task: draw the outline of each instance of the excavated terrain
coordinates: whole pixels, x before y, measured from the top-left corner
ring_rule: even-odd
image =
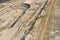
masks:
[[[60,33],[59,29],[60,31],[59,27],[60,29],[59,24],[60,24],[59,20],[60,16],[59,15],[60,11],[59,13],[60,2],[59,4],[60,1],[56,0],[9,0],[5,1],[7,0],[1,0],[3,1],[0,0],[0,40],[60,40],[59,36],[60,38]]]

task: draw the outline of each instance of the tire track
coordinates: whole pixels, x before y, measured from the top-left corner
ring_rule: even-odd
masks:
[[[24,14],[23,12],[27,11],[25,10],[23,11],[21,12],[23,13],[17,13],[21,16],[20,17],[18,16],[16,17],[14,21],[10,18],[11,16],[12,15],[13,15],[11,12],[10,16],[7,17],[6,19],[7,19],[5,23],[5,21],[0,24],[0,30],[1,28],[0,32],[8,27],[10,27],[15,24],[15,22],[18,22],[16,21]],[[14,22],[10,22],[11,21],[12,21]],[[6,22],[7,24],[5,24]],[[15,5],[16,5],[16,4],[15,3]],[[23,10],[23,9],[22,8],[22,10]],[[14,15],[14,17],[15,17],[15,16]],[[8,18],[9,18],[9,19],[8,20]],[[7,23],[7,22],[8,22],[9,23]],[[4,24],[4,25],[3,26],[3,24]],[[18,17],[19,17],[19,18],[18,18]]]
[[[15,24],[19,19],[20,18],[25,14],[25,11],[29,8],[26,9],[20,12],[23,12],[18,14],[20,15],[16,17],[18,18],[14,19],[16,20],[14,21],[10,24],[8,26],[8,28],[10,28],[14,26]],[[1,28],[0,29],[4,29],[3,30],[7,28],[7,25],[6,27],[2,26],[0,26]],[[11,22],[6,21],[9,23],[10,23]],[[9,20],[11,21],[10,18]],[[4,24],[5,24],[5,23],[4,22]]]
[[[34,19],[30,21],[28,27],[29,27],[31,28],[29,28],[25,31],[23,37],[19,40],[25,40],[25,38],[28,34],[33,28],[33,27],[35,24],[38,17],[42,11],[45,7],[45,6],[48,1],[46,1],[43,7],[37,11],[37,14],[33,17]],[[36,15],[37,15],[37,16],[36,17]],[[29,25],[30,25],[31,26],[29,26]],[[28,30],[28,31],[27,32],[27,30]]]
[[[19,20],[17,20],[17,23],[15,23],[14,27],[10,28],[11,29],[15,27],[18,26],[17,31],[15,32],[15,34],[13,34],[13,36],[11,37],[11,40],[13,40],[19,34],[19,32],[21,32],[22,31],[22,36],[20,37],[20,40],[25,40],[26,37],[30,32],[33,29],[34,25],[35,25],[36,21],[38,19],[38,17],[45,7],[46,4],[44,4],[44,6],[42,8],[39,8],[39,10],[36,12],[36,14],[34,14],[34,16],[31,18],[30,17],[26,19],[27,20],[27,22],[24,20],[22,21],[22,19],[21,18],[18,18]],[[43,40],[44,37],[44,34],[46,29],[45,29],[46,27],[43,28],[43,30],[42,30],[41,34],[40,34],[42,37],[41,37],[41,40]],[[22,17],[23,18],[23,16],[24,16],[24,19],[26,15],[24,14]],[[22,22],[20,24],[18,24],[19,22]],[[26,22],[27,24],[22,24]],[[47,1],[46,1],[47,4]],[[48,21],[47,19],[49,18],[46,19]],[[47,24],[46,22],[45,22]],[[21,29],[23,29],[21,30]],[[24,16],[25,15],[25,16]],[[28,20],[27,19],[28,19]],[[21,21],[20,20],[21,20]],[[28,22],[28,23],[27,22]],[[19,25],[19,26],[18,25]],[[23,25],[23,26],[22,26]],[[22,30],[23,30],[23,31]],[[39,40],[40,40],[40,39]]]
[[[32,16],[32,14],[36,12],[36,10],[34,10],[34,12],[31,14],[30,12],[29,14],[31,14],[31,15],[29,15],[30,17],[26,19],[30,19],[31,16]],[[17,26],[16,25],[18,25],[18,22],[21,22],[20,19],[16,24],[14,27],[10,28],[11,29]],[[15,35],[19,32],[19,27]],[[24,19],[26,15],[29,16],[27,15],[28,13],[26,13],[24,14],[25,16],[24,16]],[[22,25],[21,23],[19,23],[19,26],[20,24]],[[26,20],[23,20],[23,21],[26,21]],[[22,16],[23,19],[23,16]],[[3,32],[2,33],[4,34]],[[4,37],[6,37],[4,36]],[[21,18],[20,18],[21,19]],[[7,30],[7,29],[6,29]],[[5,30],[4,31],[5,31]]]
[[[49,27],[48,28],[49,24],[50,20],[51,20],[52,12],[53,12],[56,0],[50,0],[50,4],[47,8],[46,13],[48,13],[46,18],[45,16],[42,20],[45,20],[43,30],[41,31],[40,38],[39,40],[46,40],[44,39],[44,36],[46,32],[46,31]],[[48,40],[50,39],[45,39]]]
[[[14,37],[11,37],[12,38],[11,40],[13,40],[16,36],[15,36],[17,34],[18,35],[19,33],[18,33],[21,30],[21,27],[22,27],[27,24],[26,24],[34,15],[35,14],[36,10],[33,11],[32,13],[30,12],[31,9],[29,9],[26,11],[25,15],[24,14],[22,18],[20,18],[20,20],[23,23],[20,25],[19,30],[17,30],[16,34],[14,34]],[[30,12],[29,14],[27,13]],[[26,18],[27,15],[28,17]],[[24,17],[25,19],[23,19]],[[27,19],[25,20],[25,19]],[[24,20],[22,21],[22,20]],[[28,10],[29,10],[29,11]],[[30,15],[29,14],[30,14]],[[28,15],[29,15],[29,16]],[[23,25],[23,26],[22,25]]]

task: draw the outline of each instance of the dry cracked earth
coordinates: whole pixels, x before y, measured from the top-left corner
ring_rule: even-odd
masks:
[[[60,0],[0,0],[0,40],[60,40]]]

